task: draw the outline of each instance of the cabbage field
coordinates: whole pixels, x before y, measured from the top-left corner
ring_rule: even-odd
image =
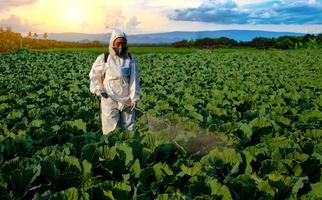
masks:
[[[144,200],[157,199],[161,200],[174,199],[237,199],[322,199],[321,171],[322,149],[322,50],[296,50],[290,51],[268,50],[200,50],[186,54],[162,53],[134,54],[140,67],[142,94],[142,100],[137,106],[147,113],[138,112],[137,124],[138,130],[133,132],[117,129],[108,136],[102,135],[101,128],[99,100],[89,92],[89,73],[92,64],[98,55],[92,52],[38,52],[22,50],[17,52],[0,54],[0,199],[55,199],[59,200],[90,199],[131,199]]]

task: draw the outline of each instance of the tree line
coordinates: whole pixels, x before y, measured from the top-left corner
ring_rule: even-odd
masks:
[[[63,48],[67,47],[72,48],[78,48],[97,47],[101,47],[105,46],[99,41],[92,41],[84,43],[80,42],[72,42],[52,40],[48,39],[48,33],[45,32],[42,37],[43,38],[39,38],[38,34],[36,33],[29,32],[27,36],[25,37],[22,36],[21,33],[14,32],[11,28],[4,28],[0,27],[0,52],[14,51],[20,49],[26,48],[31,49],[40,49],[59,48]]]
[[[322,34],[315,35],[311,34],[307,34],[303,36],[284,36],[277,38],[271,38],[257,37],[250,41],[238,41],[226,37],[214,38],[202,38],[194,40],[184,40],[175,42],[170,46],[181,48],[187,48],[191,47],[196,48],[247,48],[268,49],[272,48],[283,49],[290,49],[313,48],[322,48]],[[28,36],[24,37],[19,33],[15,32],[10,28],[4,28],[0,27],[0,52],[12,51],[25,48],[32,49],[66,48],[78,48],[101,47],[105,46],[101,42],[96,40],[87,42],[76,42],[60,41],[48,39],[48,33],[46,32],[42,34],[42,38],[39,37],[37,33],[28,32]]]
[[[193,40],[183,40],[173,43],[172,46],[180,48],[192,47],[197,48],[241,48],[245,47],[261,49],[268,49],[272,48],[283,49],[290,49],[313,48],[322,48],[322,34],[315,35],[311,34],[307,34],[303,36],[284,36],[276,38],[271,38],[257,37],[250,41],[238,41],[226,37],[214,38],[207,38],[209,37]]]

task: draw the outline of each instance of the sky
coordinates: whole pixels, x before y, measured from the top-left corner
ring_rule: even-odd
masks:
[[[30,32],[44,33],[42,32],[53,33],[69,32],[90,33],[108,33],[114,28],[118,28],[123,30],[128,34],[153,33],[157,32],[180,31],[227,30],[234,29],[256,30],[279,31],[310,33],[322,33],[322,0],[120,0],[116,1],[104,0],[0,0],[0,26],[5,27],[11,27],[14,31],[24,33]]]

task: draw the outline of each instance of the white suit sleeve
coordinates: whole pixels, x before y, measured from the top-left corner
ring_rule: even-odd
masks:
[[[131,68],[130,85],[130,97],[131,101],[136,101],[136,102],[140,100],[141,96],[140,82],[139,73],[139,68],[137,63],[135,59],[132,60]]]
[[[96,60],[93,64],[91,70],[89,74],[90,82],[90,92],[95,94],[100,88],[100,80],[102,76],[103,72],[104,65],[104,61],[102,57],[102,55],[99,55]]]

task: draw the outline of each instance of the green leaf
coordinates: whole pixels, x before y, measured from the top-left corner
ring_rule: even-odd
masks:
[[[84,145],[82,149],[81,150],[81,158],[84,159],[88,160],[89,162],[94,163],[97,161],[98,161],[99,158],[97,149],[97,145],[92,143],[93,144],[90,144]],[[107,148],[109,149],[108,146]]]
[[[73,129],[79,130],[83,132],[86,132],[86,123],[81,119],[76,119],[78,120],[70,121],[66,121],[62,124]]]
[[[130,168],[130,172],[132,173],[135,178],[139,178],[141,171],[140,163],[138,159],[137,158]]]
[[[248,140],[249,142],[251,139],[252,134],[252,130],[251,126],[247,125],[249,124],[244,124],[244,123],[240,126],[240,130],[241,129]]]
[[[266,180],[262,180],[258,183],[257,183],[259,190],[263,191],[264,192],[268,195],[272,197],[274,197],[275,193],[276,195],[277,190],[275,188],[271,187],[268,181]]]
[[[299,119],[301,122],[305,122],[306,123],[313,119],[321,121],[322,119],[322,112],[321,112],[317,110],[305,110],[304,113],[303,111],[299,117]]]
[[[41,167],[40,165],[35,163],[32,159],[24,158],[17,157],[4,163],[2,167],[2,175],[3,177],[10,185],[15,195],[19,197],[23,197],[32,186],[32,184],[39,175],[40,175]]]
[[[203,165],[207,164],[206,165],[210,164],[213,165],[217,165],[214,163],[218,163],[218,161],[224,163],[230,164],[231,166],[235,166],[234,165],[242,162],[242,159],[239,153],[237,153],[235,149],[227,148],[220,150],[217,148],[215,148],[206,155],[201,158],[200,163]]]
[[[274,171],[280,173],[288,173],[288,171],[286,167],[279,161],[278,161],[267,159],[268,160],[264,160],[261,164],[261,166],[258,173],[258,176],[263,177],[273,172]]]
[[[153,167],[155,174],[156,177],[158,181],[159,181],[166,176],[174,175],[173,174],[173,172],[171,168],[166,163],[160,162],[156,164]]]
[[[2,114],[6,111],[10,110],[11,107],[10,106],[8,103],[1,103],[0,106],[0,114]]]
[[[169,163],[175,161],[177,153],[178,155],[180,151],[178,149],[176,145],[171,143],[172,144],[161,144],[156,147],[153,153],[153,155],[156,161],[168,162]]]
[[[38,128],[43,126],[46,122],[43,120],[33,120],[30,124],[31,128],[32,127]]]
[[[144,147],[143,146],[141,154],[142,158],[142,159],[144,162],[145,165],[149,160],[150,157],[153,152],[151,149]]]
[[[265,117],[258,117],[254,119],[248,124],[251,125],[253,127],[257,127],[262,128],[269,127],[271,125],[269,120]]]
[[[252,177],[250,175],[242,174],[244,175],[239,175],[239,176],[230,180],[227,184],[233,198],[234,199],[256,199],[256,196],[259,196],[260,194],[256,184]]]
[[[89,193],[90,199],[114,199],[118,200],[118,199],[122,200],[131,199],[130,196],[130,194],[132,190],[131,186],[126,183],[122,182],[106,181],[105,182],[94,185],[89,189],[86,191]]]
[[[61,161],[66,163],[70,165],[70,166],[74,166],[75,167],[80,171],[82,171],[82,169],[79,161],[76,157],[70,156],[64,156]]]
[[[301,188],[302,189],[304,186],[304,182],[309,180],[308,179],[307,177],[299,177],[295,183],[292,189],[292,194],[297,194]]]
[[[65,190],[54,193],[50,191],[48,191],[41,195],[41,197],[37,199],[59,200],[77,200],[79,199],[79,195],[78,190],[74,187],[72,187]],[[35,197],[34,200],[36,200]]]
[[[286,126],[289,126],[291,124],[291,120],[283,116],[278,116],[276,119],[276,121]]]
[[[212,178],[207,180],[207,183],[210,188],[211,192],[211,195],[217,197],[221,197],[222,200],[231,200],[233,199],[227,186],[219,184],[216,179],[212,179]]]
[[[15,120],[19,119],[24,115],[19,111],[14,111],[10,112],[7,116],[7,119],[10,120]]]
[[[85,172],[84,172],[82,167],[79,161],[76,157],[72,156],[64,156],[60,157],[53,155],[55,156],[46,157],[45,159],[41,161],[42,170],[42,174],[45,178],[46,176],[47,181],[51,183],[57,187],[57,186],[61,188],[76,187],[85,179],[85,181],[87,177],[82,176],[87,172],[88,172],[88,167],[89,167],[86,163],[85,166]]]
[[[111,148],[111,151],[115,151],[120,159],[125,161],[125,165],[128,167],[130,166],[131,162],[132,162],[134,157],[133,156],[133,152],[131,147],[125,143],[117,142],[116,145]]]
[[[194,176],[200,173],[201,171],[201,165],[198,161],[197,163],[194,163],[192,167],[188,167],[183,164],[182,166],[181,164],[180,170],[181,168],[182,172],[190,176]]]
[[[151,182],[153,182],[154,179],[156,179],[155,171],[153,167],[147,167],[143,169],[142,168],[140,175],[140,181],[143,187],[146,188],[148,187]]]
[[[189,199],[188,197],[179,192],[174,192],[176,193],[163,194],[159,194],[156,199],[157,200],[185,200]]]
[[[78,192],[76,188],[70,188],[66,190],[65,190],[62,195],[63,197],[63,199],[70,200],[78,200]]]
[[[87,177],[91,175],[91,171],[92,167],[91,163],[90,163],[86,160],[85,159],[82,163],[83,175],[85,177]]]
[[[320,198],[322,198],[322,184],[321,182],[317,182],[319,183],[311,184],[312,191],[311,191],[315,197]]]

